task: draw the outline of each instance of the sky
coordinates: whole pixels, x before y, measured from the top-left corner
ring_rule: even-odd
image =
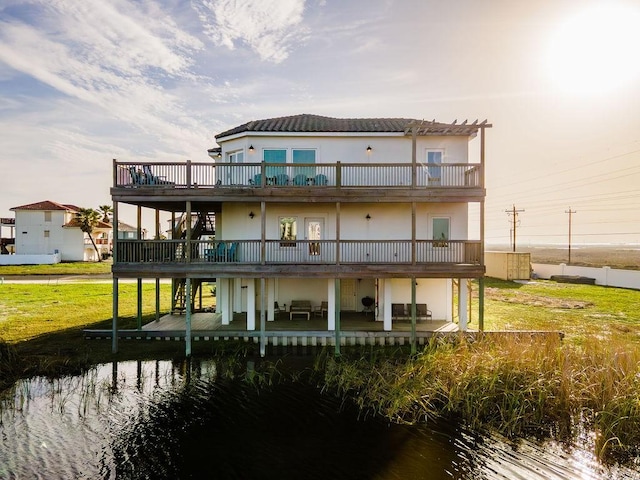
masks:
[[[210,161],[206,150],[216,145],[213,135],[251,120],[306,113],[337,117],[405,117],[445,122],[485,119],[494,126],[486,134],[486,176],[485,237],[488,244],[510,244],[516,208],[517,248],[544,243],[567,244],[570,210],[573,245],[598,243],[640,244],[640,34],[640,1],[540,0],[194,0],[138,1],[116,0],[0,0],[0,217],[12,217],[11,207],[47,200],[90,207],[109,204],[113,157],[123,161]],[[123,210],[122,221],[135,223],[134,211]]]

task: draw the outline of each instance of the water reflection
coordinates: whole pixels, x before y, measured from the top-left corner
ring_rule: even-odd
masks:
[[[260,360],[250,361],[227,358],[192,363],[163,361],[113,363],[97,367],[81,376],[50,380],[39,378],[17,382],[0,400],[0,478],[102,478],[106,479],[179,478],[268,479],[272,478],[393,479],[429,478],[434,479],[579,479],[640,478],[640,469],[605,468],[589,453],[587,437],[586,448],[570,447],[552,443],[520,442],[516,445],[496,437],[478,436],[450,423],[410,426],[391,424],[382,419],[363,415],[347,401],[324,394],[301,374],[299,382],[284,381],[280,365],[265,367]]]

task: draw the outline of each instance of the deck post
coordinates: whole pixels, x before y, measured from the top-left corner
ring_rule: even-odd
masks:
[[[458,306],[459,326],[462,331],[467,331],[468,327],[468,290],[467,286],[468,280],[461,277],[458,282]]]
[[[112,331],[112,353],[118,353],[118,306],[119,301],[118,299],[119,295],[118,282],[118,277],[113,276],[113,303],[112,310],[113,308]]]
[[[479,330],[484,332],[484,276],[478,279],[479,290],[478,295],[478,304],[479,308],[478,317]]]
[[[186,321],[185,330],[185,353],[187,357],[191,356],[192,347],[191,342],[191,289],[192,285],[190,276],[186,278],[185,293],[185,323]]]
[[[142,278],[138,278],[137,281],[137,329],[141,331],[142,325]]]
[[[416,354],[416,318],[417,314],[416,309],[416,278],[412,276],[411,281],[411,336],[410,340],[411,348],[411,353],[412,355]]]
[[[256,328],[256,320],[255,289],[255,278],[249,278],[247,285],[247,331],[254,331]]]
[[[260,296],[261,300],[260,311],[260,356],[264,357],[266,353],[266,340],[265,331],[266,327],[265,308],[265,278],[261,276],[260,281]]]
[[[156,277],[155,282],[155,321],[159,321],[160,317],[160,279]]]
[[[340,278],[336,278],[335,281],[335,356],[340,356],[341,352],[340,351],[340,298],[341,295],[340,290],[341,282]]]

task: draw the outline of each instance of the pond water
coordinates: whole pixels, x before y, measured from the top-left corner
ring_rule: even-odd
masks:
[[[98,366],[83,375],[51,380],[41,378],[19,381],[0,398],[0,478],[5,479],[154,479],[201,478],[238,479],[527,479],[638,479],[640,471],[624,467],[604,467],[591,452],[592,442],[587,434],[578,445],[563,445],[553,442],[520,441],[515,444],[495,436],[473,434],[455,424],[399,425],[360,412],[348,402],[324,392],[310,381],[277,382],[270,371],[255,370],[252,360],[240,365],[244,375],[237,375],[238,366],[215,360],[191,364],[166,361],[124,362]]]

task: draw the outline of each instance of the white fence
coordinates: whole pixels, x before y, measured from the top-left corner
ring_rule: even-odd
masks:
[[[564,264],[557,265],[547,264],[539,264],[532,264],[534,274],[543,279],[548,279],[553,275],[559,275],[582,276],[595,279],[597,285],[627,288],[636,289],[640,289],[640,270],[631,270],[613,269],[607,266],[601,267],[602,268],[572,266]]]
[[[41,255],[29,254],[0,255],[0,266],[15,265],[29,265],[52,264],[61,263],[61,256],[60,252],[55,254]]]

